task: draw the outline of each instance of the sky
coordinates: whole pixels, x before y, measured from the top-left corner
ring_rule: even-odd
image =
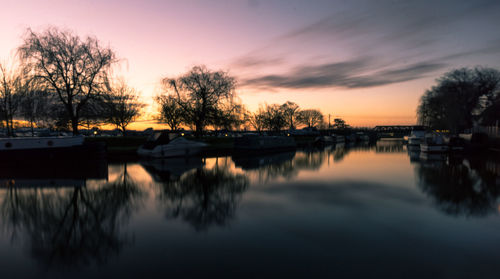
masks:
[[[176,77],[186,72],[195,65],[205,64],[209,69],[227,71],[238,80],[237,93],[242,102],[252,111],[264,104],[295,102],[302,108],[318,108],[324,115],[344,119],[353,126],[398,125],[414,124],[419,97],[444,73],[455,68],[480,66],[500,68],[500,1],[420,0],[337,0],[322,1],[318,0],[184,0],[172,1],[150,0],[44,0],[0,0],[0,60],[5,61],[12,59],[28,27],[39,32],[50,26],[70,30],[83,37],[88,35],[95,36],[103,45],[110,46],[121,60],[114,70],[115,75],[122,76],[141,93],[142,99],[149,104],[153,104],[152,97],[161,93],[160,79],[167,77]]]

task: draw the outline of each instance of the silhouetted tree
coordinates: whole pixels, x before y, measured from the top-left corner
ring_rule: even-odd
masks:
[[[54,117],[53,110],[54,105],[52,95],[46,91],[38,90],[33,88],[29,88],[29,90],[23,91],[20,102],[20,114],[25,120],[29,122],[32,133],[32,136],[34,136],[34,127],[46,127],[51,126],[51,121]]]
[[[306,109],[308,110],[303,110],[299,113],[297,118],[298,122],[303,124],[310,128],[314,127],[322,123],[323,121],[323,116],[322,114],[319,110],[315,109]]]
[[[56,28],[49,28],[42,32],[38,33],[28,29],[23,43],[18,49],[22,63],[36,81],[45,86],[51,92],[56,93],[62,106],[66,109],[74,134],[78,134],[78,126],[81,120],[81,111],[90,100],[98,96],[105,91],[108,80],[108,73],[113,63],[117,61],[114,53],[110,48],[102,47],[96,38],[90,37],[83,39],[69,31],[63,31]]]
[[[239,129],[240,126],[245,123],[246,119],[245,118],[245,109],[243,105],[234,103],[227,103],[229,104],[222,105],[220,109],[216,113],[213,124],[215,128],[219,128],[227,130],[233,130],[233,128]]]
[[[295,123],[300,111],[299,107],[296,103],[288,101],[282,105],[281,106],[282,112],[283,110],[283,115],[285,118],[289,129],[295,129]]]
[[[13,121],[14,117],[18,110],[21,95],[25,88],[26,83],[23,79],[23,75],[13,67],[14,68],[7,68],[4,64],[0,63],[0,120],[4,121],[7,132],[7,136],[13,136],[14,123]]]
[[[185,114],[183,108],[179,104],[176,97],[172,95],[159,95],[154,98],[155,102],[159,105],[159,114],[158,121],[162,123],[166,123],[170,128],[172,130],[177,130],[180,126],[184,120]]]
[[[233,104],[235,84],[235,79],[222,71],[210,71],[204,66],[195,66],[187,73],[175,79],[169,78],[164,78],[162,82],[166,90],[172,90],[177,96],[177,102],[183,109],[185,113],[185,121],[187,125],[194,125],[196,136],[201,136],[206,126],[213,125],[224,105],[227,106]]]
[[[496,125],[500,124],[500,94],[497,94],[495,99],[491,100],[490,105],[488,105],[481,115],[481,123],[485,125]]]
[[[287,120],[281,106],[276,104],[272,104],[274,105],[266,105],[264,115],[264,120],[265,126],[268,130],[277,131],[281,131],[287,124]]]
[[[253,113],[248,116],[248,120],[251,126],[254,127],[257,132],[261,133],[262,130],[265,129],[266,125],[266,113],[264,108],[260,107],[259,107],[257,111]]]
[[[347,125],[345,121],[346,120],[344,120],[340,118],[338,118],[334,119],[334,121],[333,128],[336,129],[345,129],[349,127],[348,123]]]
[[[421,98],[420,103],[417,109],[417,114],[420,124],[436,129],[448,129],[453,133],[457,133],[465,129],[472,127],[474,122],[478,122],[482,114],[488,107],[492,105],[500,90],[500,72],[494,69],[488,68],[475,68],[473,69],[463,68],[450,71],[437,80],[437,85],[426,91]]]
[[[138,117],[140,116],[141,109],[145,106],[140,102],[138,94],[135,89],[128,86],[124,80],[120,80],[115,84],[111,86],[110,90],[101,96],[103,103],[103,114],[105,119],[105,123],[108,123],[114,125],[121,130],[123,136],[126,132],[126,127]]]

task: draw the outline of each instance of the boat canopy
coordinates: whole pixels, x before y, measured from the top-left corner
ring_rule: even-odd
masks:
[[[156,132],[154,133],[148,137],[147,141],[144,143],[143,148],[146,149],[153,149],[157,146],[160,145],[164,145],[170,143],[170,141],[178,137],[179,135],[175,133],[163,132]]]

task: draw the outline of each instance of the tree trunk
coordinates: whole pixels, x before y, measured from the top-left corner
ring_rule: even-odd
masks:
[[[196,138],[200,138],[202,136],[203,130],[203,126],[201,122],[197,122],[195,125],[195,134]]]
[[[71,120],[72,125],[72,129],[73,135],[77,135],[79,134],[78,127],[78,121],[77,117],[72,117]]]

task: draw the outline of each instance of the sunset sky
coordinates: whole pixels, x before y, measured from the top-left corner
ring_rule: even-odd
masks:
[[[82,36],[94,35],[103,43],[111,46],[123,60],[114,73],[125,77],[131,85],[141,91],[144,101],[152,104],[151,97],[160,92],[159,82],[162,77],[175,77],[185,72],[194,65],[205,64],[209,69],[227,71],[238,79],[238,94],[251,111],[264,103],[282,103],[288,100],[298,103],[302,108],[318,108],[325,114],[346,119],[349,124],[356,126],[370,126],[388,124],[414,124],[417,102],[425,90],[434,84],[436,78],[448,70],[459,67],[480,65],[500,69],[500,1],[416,1],[381,0],[377,1],[311,1],[207,0],[203,1],[181,0],[176,1],[144,0],[140,1],[114,0],[44,0],[3,0],[0,12],[0,60],[11,59],[27,27],[39,32],[50,25],[71,30]]]

